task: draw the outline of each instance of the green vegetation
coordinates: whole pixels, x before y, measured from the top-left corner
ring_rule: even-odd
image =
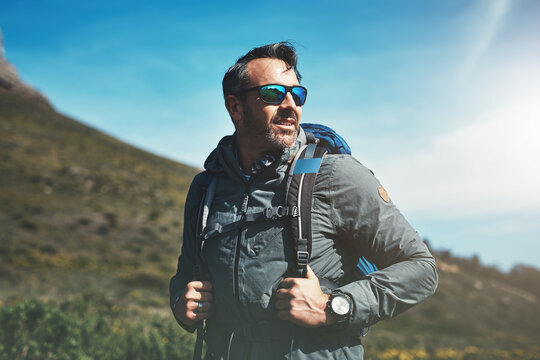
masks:
[[[181,243],[179,237],[183,216],[183,204],[191,179],[199,170],[141,151],[60,114],[46,104],[0,88],[0,302],[0,359],[187,359],[191,357],[194,339],[175,323],[168,306],[168,279],[174,273]],[[456,258],[447,252],[439,252],[440,284],[437,294],[420,305],[390,321],[383,321],[372,328],[364,341],[368,359],[460,359],[540,359],[538,336],[540,332],[540,270],[518,265],[509,275],[482,265],[477,258],[467,259]]]
[[[46,104],[16,93],[11,93],[0,87],[0,249],[0,311],[2,315],[0,334],[0,359],[145,359],[178,358],[192,340],[172,319],[168,305],[168,280],[174,272],[181,244],[179,235],[183,220],[183,203],[191,180],[198,170],[142,151],[59,114]],[[142,355],[131,356],[130,350]],[[109,311],[104,304],[111,304]]]
[[[147,316],[142,318],[130,319],[123,318],[120,308],[109,303],[83,300],[61,303],[61,305],[47,304],[33,300],[24,301],[12,306],[0,307],[0,340],[0,360],[25,359],[64,359],[77,360],[100,359],[122,360],[129,359],[152,360],[162,360],[186,358],[191,352],[194,345],[193,337],[178,332],[178,325],[169,318],[165,319],[157,316]]]

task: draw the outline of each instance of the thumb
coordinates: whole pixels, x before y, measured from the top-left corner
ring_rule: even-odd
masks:
[[[307,265],[306,270],[306,278],[309,279],[317,279],[318,281],[318,278],[313,271],[309,265]]]

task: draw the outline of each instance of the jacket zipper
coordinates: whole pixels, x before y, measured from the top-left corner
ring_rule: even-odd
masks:
[[[244,218],[247,212],[249,197],[249,193],[247,190],[243,199],[241,211],[241,218],[240,223],[238,229],[238,234],[235,252],[234,273],[234,289],[233,289],[238,308],[241,309],[240,294],[239,287],[238,270],[239,264],[241,243],[242,239],[243,223]]]

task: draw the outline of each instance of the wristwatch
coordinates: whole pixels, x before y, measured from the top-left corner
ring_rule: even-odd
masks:
[[[333,315],[336,320],[336,327],[341,328],[345,328],[348,324],[351,315],[353,310],[353,303],[351,298],[349,295],[338,290],[334,290],[331,294],[327,304],[326,308],[329,314]]]

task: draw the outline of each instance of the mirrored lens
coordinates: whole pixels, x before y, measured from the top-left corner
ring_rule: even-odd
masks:
[[[268,103],[273,104],[280,104],[285,97],[286,91],[284,87],[279,85],[269,85],[261,88],[260,91],[260,96],[262,100]]]
[[[291,93],[295,102],[295,103],[297,106],[301,106],[305,103],[306,97],[307,94],[305,89],[301,87],[293,87],[291,91]]]

